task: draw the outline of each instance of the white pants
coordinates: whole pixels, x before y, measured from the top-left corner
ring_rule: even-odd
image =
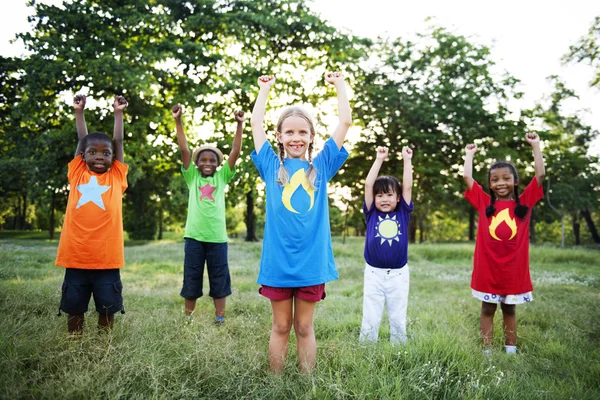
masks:
[[[390,327],[390,342],[406,342],[406,326],[407,306],[409,290],[409,264],[400,269],[390,269],[376,268],[366,264],[364,275],[363,316],[360,336],[360,340],[374,342],[378,341],[378,334],[385,303],[387,305]]]

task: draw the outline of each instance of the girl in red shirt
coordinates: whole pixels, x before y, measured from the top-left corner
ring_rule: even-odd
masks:
[[[529,222],[531,214],[530,210],[543,196],[542,184],[545,173],[544,163],[540,147],[540,139],[536,133],[527,133],[526,139],[533,149],[535,169],[535,177],[519,196],[519,179],[518,174],[513,164],[503,161],[493,163],[488,172],[488,182],[491,194],[485,193],[481,186],[472,178],[473,160],[478,145],[468,144],[465,149],[464,179],[468,187],[464,196],[479,212],[478,225],[471,285],[473,296],[483,302],[480,320],[480,330],[486,355],[490,353],[493,336],[493,318],[499,302],[502,310],[506,353],[516,353],[516,305],[532,301],[532,286],[529,271]]]

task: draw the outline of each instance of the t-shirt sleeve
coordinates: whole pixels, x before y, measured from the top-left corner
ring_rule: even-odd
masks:
[[[270,178],[268,174],[273,171],[274,167],[273,162],[278,163],[276,154],[268,141],[265,141],[258,154],[255,149],[251,152],[251,157],[254,163],[257,168],[262,179],[266,181]]]
[[[112,167],[110,172],[114,174],[118,177],[118,181],[121,182],[121,193],[124,193],[128,186],[127,178],[128,170],[128,165],[122,163],[117,160],[116,159],[113,163]]]
[[[69,162],[68,167],[68,179],[69,183],[75,182],[77,177],[87,168],[86,164],[81,155],[79,153],[73,160]]]
[[[540,200],[544,197],[543,186],[538,184],[537,179],[534,177],[533,179],[524,190],[522,194],[519,196],[519,200],[520,204],[530,207],[532,207]]]
[[[473,185],[471,189],[466,189],[464,196],[477,210],[484,210],[487,206],[491,197],[486,193],[484,191],[481,185],[480,185],[475,181],[473,181]]]
[[[315,166],[318,172],[324,174],[325,180],[328,181],[333,177],[346,161],[349,155],[345,147],[338,148],[332,137],[326,140],[324,148],[315,158]],[[322,169],[322,171],[318,170]]]
[[[400,197],[400,203],[399,201],[400,208],[404,209],[408,212],[410,213],[413,211],[414,205],[413,201],[411,200],[410,204],[406,203],[405,199],[401,196]]]
[[[190,163],[187,169],[186,170],[182,164],[181,171],[185,181],[188,186],[188,187],[192,184],[193,184],[198,173],[198,171],[193,163]]]
[[[226,160],[218,172],[220,179],[224,184],[226,184],[232,179],[235,174],[235,166],[233,170],[230,168],[229,164]]]

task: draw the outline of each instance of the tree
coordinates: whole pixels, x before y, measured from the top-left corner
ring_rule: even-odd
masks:
[[[590,83],[591,87],[600,85],[600,16],[597,16],[591,27],[589,28],[587,36],[580,38],[576,44],[570,46],[570,51],[563,58],[563,62],[585,62],[592,66],[595,70],[595,76]]]
[[[417,229],[420,233],[420,240],[424,240],[428,221],[436,210],[457,217],[467,212],[467,204],[459,198],[464,189],[460,176],[465,144],[475,141],[483,145],[486,160],[515,153],[519,147],[513,139],[524,135],[524,124],[519,121],[510,121],[506,104],[509,98],[520,96],[513,90],[517,81],[509,75],[500,80],[493,77],[491,71],[494,64],[486,47],[470,43],[466,37],[452,34],[439,27],[432,27],[424,34],[418,35],[419,42],[399,38],[391,41],[381,41],[371,48],[370,66],[360,72],[357,85],[361,90],[357,93],[354,107],[356,119],[365,128],[348,163],[352,168],[343,177],[343,182],[352,188],[357,204],[361,204],[364,179],[370,167],[376,146],[388,146],[392,161],[382,173],[402,177],[402,164],[399,160],[402,146],[410,144],[416,153],[413,162],[415,182],[413,197],[418,206],[413,213],[409,230],[412,241],[416,240]],[[477,164],[476,177],[483,179],[486,164]]]
[[[32,54],[23,61],[20,72],[24,96],[18,106],[22,113],[35,116],[27,127],[48,143],[55,143],[44,136],[55,132],[72,138],[73,126],[57,125],[70,121],[69,107],[65,107],[60,98],[82,91],[105,107],[116,94],[127,96],[125,156],[130,168],[128,189],[125,198],[124,224],[132,238],[153,239],[164,215],[177,215],[169,199],[173,178],[179,174],[178,154],[170,132],[170,105],[180,102],[195,110],[197,126],[211,122],[215,131],[209,140],[226,149],[232,138],[226,128],[231,112],[238,107],[249,111],[254,98],[252,94],[257,76],[265,72],[274,72],[281,76],[281,91],[289,96],[287,101],[303,100],[313,103],[328,93],[312,91],[296,79],[293,73],[326,67],[355,56],[352,39],[340,34],[309,11],[304,0],[237,1],[195,0],[184,2],[168,0],[155,1],[87,0],[79,2],[65,2],[59,7],[34,2],[33,30],[18,35]],[[240,167],[239,180],[232,183],[231,195],[248,204],[255,201],[256,171],[249,166],[250,140],[244,144],[245,161]],[[95,130],[112,131],[112,121],[106,107],[88,109],[88,124]],[[64,181],[57,177],[47,192],[56,194],[64,189]],[[61,160],[73,151],[67,145],[56,159]],[[255,238],[254,232],[249,232],[248,237]],[[253,207],[248,207],[250,219]]]

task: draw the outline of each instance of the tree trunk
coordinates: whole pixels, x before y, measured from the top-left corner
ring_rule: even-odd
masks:
[[[245,239],[246,242],[255,242],[259,240],[256,236],[255,216],[254,209],[254,198],[253,193],[251,188],[246,194],[246,210],[245,221],[247,229],[247,233]]]
[[[50,213],[49,228],[49,236],[50,240],[54,240],[55,226],[55,204],[56,194],[54,190],[52,193],[51,199],[51,203],[50,207],[51,207]]]
[[[26,225],[27,205],[27,193],[24,193],[23,196],[23,208],[21,218],[21,229],[24,230],[27,228]]]
[[[589,230],[595,243],[600,244],[600,235],[599,235],[594,222],[591,216],[589,209],[585,208],[587,209],[585,209],[581,211],[581,215],[585,220],[587,224]]]
[[[159,212],[158,219],[159,217],[158,235],[157,240],[162,240],[163,236],[163,212],[162,201],[159,205],[159,207],[158,214]]]
[[[575,245],[580,245],[580,223],[579,216],[577,213],[572,216],[572,221],[573,231],[575,239]]]
[[[468,233],[469,241],[474,241],[475,239],[475,211],[474,207],[469,207],[469,231]]]
[[[561,248],[564,248],[565,246],[565,215],[563,214],[561,214]]]
[[[419,243],[423,243],[424,241],[424,229],[423,218],[420,218],[419,221]]]
[[[536,233],[535,226],[536,228],[536,223],[533,212],[534,211],[533,208],[531,210],[529,226],[530,230],[530,243],[535,244],[536,242]]]
[[[409,242],[411,243],[415,243],[416,239],[417,223],[418,217],[413,215],[410,220],[409,225],[408,234],[409,232]]]

